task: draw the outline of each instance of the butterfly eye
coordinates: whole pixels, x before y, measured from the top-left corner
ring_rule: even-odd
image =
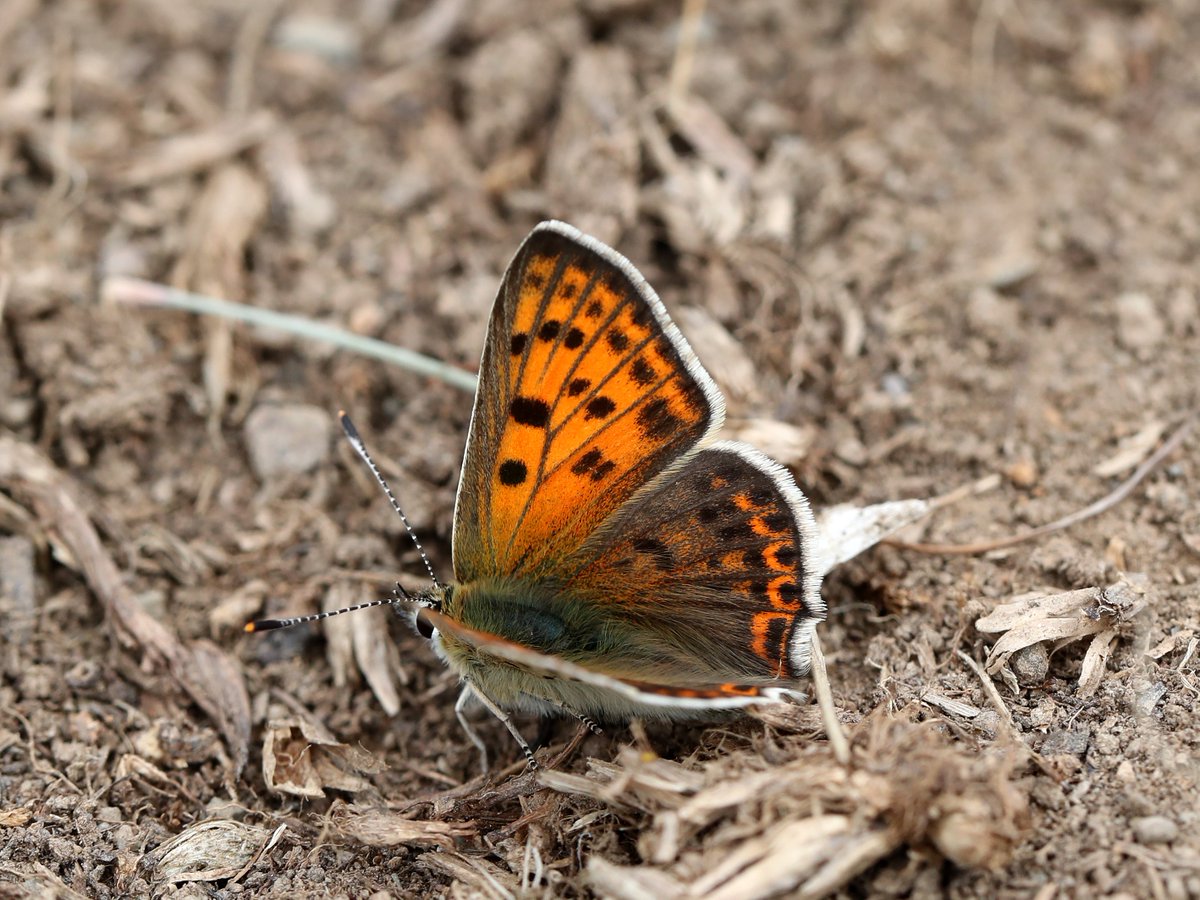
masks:
[[[423,610],[419,610],[416,615],[415,620],[415,625],[416,629],[421,636],[427,639],[432,639],[435,629],[433,624],[425,614]]]

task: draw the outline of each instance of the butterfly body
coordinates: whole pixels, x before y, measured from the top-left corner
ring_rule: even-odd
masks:
[[[562,222],[546,222],[533,229],[506,272],[491,315],[455,510],[453,545],[455,582],[422,592],[407,605],[416,625],[473,694],[515,731],[503,710],[560,711],[585,719],[688,718],[798,695],[798,680],[808,672],[812,630],[825,613],[819,590],[818,536],[809,507],[787,471],[748,445],[713,440],[725,414],[722,396],[648,284],[623,256]]]

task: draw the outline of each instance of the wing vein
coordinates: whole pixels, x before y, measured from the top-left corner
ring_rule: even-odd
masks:
[[[537,473],[530,491],[509,537],[507,548],[510,554],[516,538],[524,524],[528,512],[545,477],[545,462],[549,455],[551,445],[558,429],[547,430],[539,459]],[[581,362],[619,315],[621,311],[629,301],[623,300],[615,305],[613,310],[584,345],[564,378],[554,399],[558,402]],[[600,274],[597,270],[590,279],[584,290],[590,294]],[[616,371],[610,373],[603,381],[607,381]],[[579,410],[577,406],[571,415]]]

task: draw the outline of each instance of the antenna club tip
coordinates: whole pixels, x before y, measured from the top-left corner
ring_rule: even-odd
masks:
[[[358,433],[356,428],[349,416],[344,410],[339,410],[337,416],[340,425],[347,436],[351,438],[353,442],[361,443],[361,438]]]
[[[255,622],[251,621],[246,623],[243,628],[244,632],[249,633],[253,633],[257,630]]]

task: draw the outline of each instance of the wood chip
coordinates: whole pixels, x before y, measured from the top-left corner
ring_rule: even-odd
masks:
[[[947,713],[965,718],[973,718],[979,715],[982,710],[970,704],[956,700],[934,691],[925,691],[921,697],[922,702],[926,703]]]
[[[152,868],[157,881],[169,883],[192,882],[207,882],[231,879],[241,871],[258,853],[271,837],[271,832],[261,826],[230,820],[204,821],[189,827],[157,848],[153,855],[156,860]]]
[[[268,137],[275,127],[275,118],[267,112],[258,112],[245,118],[223,122],[206,130],[172,137],[141,151],[115,174],[115,181],[126,187],[142,187],[163,180],[206,170],[241,153]]]
[[[1118,452],[1108,459],[1096,464],[1091,472],[1098,477],[1113,477],[1133,469],[1151,453],[1167,429],[1167,422],[1156,420],[1149,423],[1138,432],[1119,443]]]
[[[451,849],[457,839],[471,836],[477,833],[473,823],[417,820],[381,810],[361,810],[352,807],[341,809],[334,814],[334,823],[338,832],[369,846],[390,847],[403,845],[436,846]]]

